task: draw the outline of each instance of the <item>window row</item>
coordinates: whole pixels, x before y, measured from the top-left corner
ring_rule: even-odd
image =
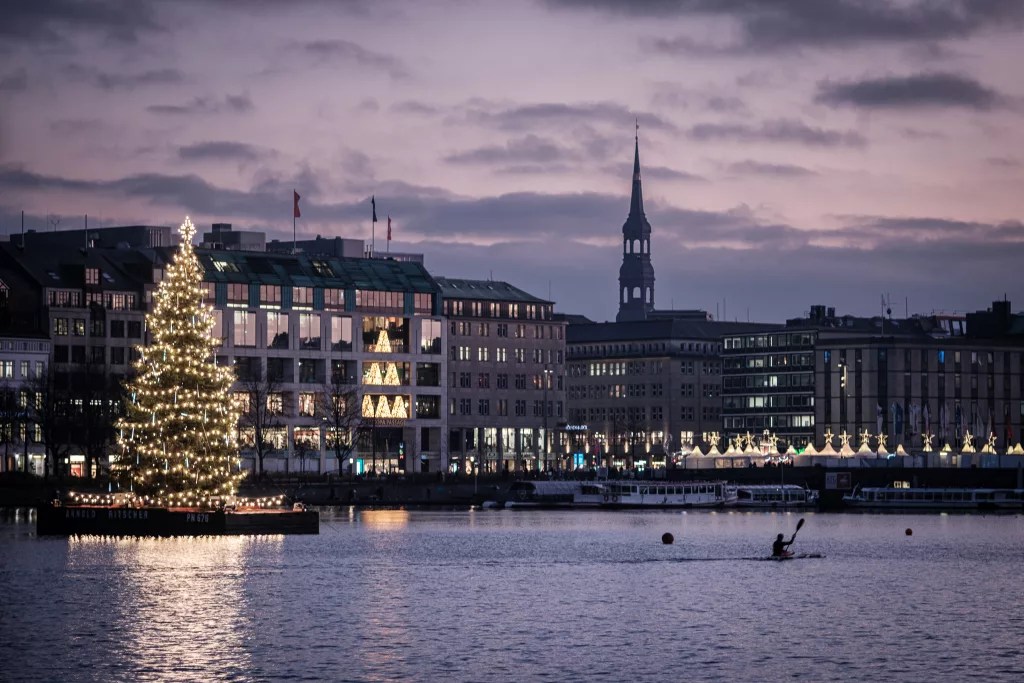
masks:
[[[327,310],[345,310],[345,290],[337,288],[305,286],[287,286],[267,284],[253,285],[249,283],[226,283],[224,287],[226,304],[230,307],[248,307],[253,306],[276,309],[289,302],[292,309],[312,309],[317,306],[316,297],[322,295],[322,309]],[[404,313],[406,292],[356,289],[354,298],[356,310]],[[429,293],[413,293],[413,312],[429,315],[433,312],[434,295]],[[207,303],[216,303],[216,283],[204,281],[203,286]],[[290,294],[290,300],[285,296]]]
[[[560,325],[535,325],[517,324],[511,326],[514,338],[524,339],[528,337],[528,332],[532,330],[531,339],[555,339],[562,340],[564,336],[564,327]],[[492,324],[488,322],[476,322],[465,320],[451,320],[450,325],[450,336],[472,336],[487,337],[491,336]],[[494,323],[494,329],[497,337],[508,338],[510,325],[506,323]]]
[[[131,292],[84,292],[84,298],[81,290],[50,289],[47,297],[48,305],[52,307],[75,308],[86,307],[96,305],[111,310],[136,310],[138,302],[136,294]]]
[[[449,398],[449,414],[453,416],[492,416],[506,417],[510,415],[509,410],[511,404],[512,415],[516,417],[544,417],[545,401],[535,400],[531,402],[521,399],[477,399],[474,413],[474,400],[469,398]],[[546,401],[547,417],[558,418],[563,417],[563,401]],[[494,409],[492,414],[492,404]]]
[[[286,417],[319,417],[329,422],[337,416],[342,422],[353,422],[364,427],[373,428],[373,419],[440,419],[440,396],[422,395],[412,398],[407,395],[365,394],[361,397],[353,393],[340,393],[332,391],[316,392],[301,392],[267,391],[263,388],[254,391],[241,390],[231,393],[232,403],[241,416],[241,424],[252,424],[254,420],[266,422],[265,416]]]
[[[214,310],[214,339],[231,339],[234,347],[259,347],[281,350],[321,350],[344,351],[361,350],[374,353],[410,353],[411,324],[409,319],[380,316],[366,316],[362,317],[361,344],[359,349],[355,349],[352,317],[317,313],[238,310],[228,311],[229,330],[224,330],[224,311]],[[420,323],[420,353],[439,354],[441,346],[441,320],[422,319]]]
[[[140,356],[138,349],[134,347],[109,347],[109,360],[107,354],[107,347],[101,346],[91,346],[55,344],[53,348],[53,362],[58,363],[65,363],[124,366],[134,363]]]
[[[88,337],[106,337],[107,320],[99,319],[71,318],[61,317],[53,317],[52,322],[52,335],[57,336],[86,336],[88,330]],[[109,337],[114,338],[131,338],[142,339],[143,324],[141,320],[109,320]]]
[[[444,302],[444,313],[448,316],[460,317],[464,316],[536,320],[551,320],[553,313],[553,306],[546,304],[525,304],[488,301],[466,300],[448,298]]]
[[[532,374],[516,374],[512,376],[515,390],[526,390],[529,386],[530,390],[541,391],[546,390],[561,391],[563,387],[563,377],[550,372]],[[491,373],[453,372],[450,376],[450,388],[473,389],[491,389]],[[509,373],[497,373],[495,377],[494,387],[498,389],[509,389]]]
[[[454,361],[496,362],[501,363],[510,362],[521,363],[530,362],[540,364],[562,364],[564,360],[563,350],[557,349],[539,349],[475,347],[452,345],[450,349],[449,358]]]
[[[28,360],[21,360],[17,362],[14,360],[0,360],[0,379],[13,379],[26,380],[40,378],[44,376],[46,366],[45,362],[41,360],[37,360],[33,362]],[[15,372],[16,366],[19,372],[16,376]]]

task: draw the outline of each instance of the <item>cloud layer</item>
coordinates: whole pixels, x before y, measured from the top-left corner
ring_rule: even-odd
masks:
[[[4,7],[0,33],[0,229],[20,230],[20,211],[35,230],[50,226],[47,216],[90,216],[90,224],[177,224],[186,213],[202,223],[225,222],[290,240],[292,191],[303,195],[299,235],[382,236],[370,219],[370,196],[393,223],[392,250],[424,252],[431,272],[454,277],[497,277],[556,301],[560,310],[613,319],[635,141],[639,139],[645,207],[652,225],[657,306],[721,308],[730,317],[782,320],[817,302],[871,314],[881,292],[909,300],[911,310],[978,308],[1003,295],[1024,303],[1019,267],[1024,209],[1024,87],[1016,68],[1024,6],[1019,0],[635,0],[548,0],[537,3],[384,0],[329,3],[322,0],[207,2],[37,0]]]

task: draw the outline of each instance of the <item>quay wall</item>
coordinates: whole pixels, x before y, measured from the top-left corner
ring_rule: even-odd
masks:
[[[352,480],[334,477],[270,478],[246,484],[241,493],[247,496],[267,496],[283,494],[291,500],[313,505],[358,505],[467,506],[489,500],[503,500],[514,479],[513,475],[448,476],[441,478],[435,473]],[[720,480],[741,484],[796,484],[821,491],[825,507],[833,507],[850,488],[857,486],[884,486],[903,481],[912,486],[1024,488],[1024,468],[835,467],[794,467],[789,465],[714,469],[671,469],[658,473],[669,481]],[[46,504],[64,491],[107,491],[106,482],[78,480],[56,482],[21,478],[17,480],[0,480],[0,507],[33,507]],[[829,474],[839,475],[840,488],[830,488],[828,484],[837,480]]]

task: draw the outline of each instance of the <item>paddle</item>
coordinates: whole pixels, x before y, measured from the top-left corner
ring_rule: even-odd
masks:
[[[798,522],[796,528],[792,537],[791,536],[790,545],[794,541],[797,534],[804,524],[806,519],[802,518]]]

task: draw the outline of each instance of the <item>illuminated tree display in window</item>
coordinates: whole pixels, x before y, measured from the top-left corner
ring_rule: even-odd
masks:
[[[389,404],[389,397],[384,395],[373,396],[368,394],[363,396],[361,415],[365,418],[376,418],[409,419],[408,401],[402,396],[395,396]]]
[[[239,414],[229,391],[236,378],[230,368],[216,365],[216,351],[220,341],[213,339],[214,319],[213,308],[203,302],[202,269],[191,244],[196,229],[187,217],[180,229],[181,244],[155,294],[153,310],[145,317],[151,342],[140,349],[140,360],[135,363],[136,377],[129,383],[125,417],[118,424],[121,453],[115,466],[123,484],[146,504],[166,506],[210,506],[211,498],[233,495],[245,473],[241,471],[235,435]]]
[[[396,419],[408,419],[409,415],[408,403],[404,396],[393,396],[364,394],[361,409],[361,415],[365,418]],[[392,361],[367,363],[363,371],[363,384],[379,386],[398,386],[402,384],[398,370],[398,365]],[[379,331],[374,351],[386,353],[393,351],[387,330]]]
[[[375,385],[379,385],[383,384],[383,377],[381,372],[379,363],[371,363],[364,374],[364,384]]]

